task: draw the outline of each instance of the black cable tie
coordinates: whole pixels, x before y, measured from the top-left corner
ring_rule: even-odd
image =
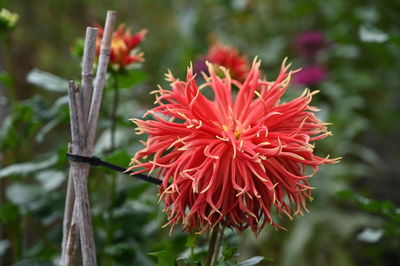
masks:
[[[132,175],[133,171],[127,171],[127,169],[117,165],[106,162],[95,156],[89,157],[75,154],[67,153],[67,159],[71,161],[83,163],[87,163],[94,166],[102,166],[106,168],[120,172],[120,173],[128,175],[157,185],[161,185],[162,181],[156,178],[142,174],[138,174]]]

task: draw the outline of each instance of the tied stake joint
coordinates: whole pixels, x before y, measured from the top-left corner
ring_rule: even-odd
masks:
[[[150,176],[142,175],[144,174],[129,175],[134,171],[127,171],[127,169],[117,165],[106,162],[95,156],[89,157],[75,154],[67,153],[67,159],[71,161],[82,163],[87,163],[94,166],[102,166],[109,169],[131,176],[153,184],[160,185],[162,184],[162,181],[156,178]]]

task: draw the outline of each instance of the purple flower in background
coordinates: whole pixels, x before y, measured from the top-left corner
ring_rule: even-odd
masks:
[[[202,57],[203,58],[200,58],[194,63],[193,68],[194,72],[197,76],[198,77],[200,76],[201,78],[201,72],[208,74],[208,66],[206,64],[206,58]]]
[[[310,86],[316,85],[327,78],[327,72],[324,67],[317,65],[309,65],[311,66],[306,66],[304,67],[298,72],[294,74],[294,81],[296,84]]]
[[[297,53],[302,56],[311,57],[315,55],[321,50],[327,47],[328,46],[328,42],[324,35],[319,31],[307,31],[297,36],[294,43],[294,47]]]

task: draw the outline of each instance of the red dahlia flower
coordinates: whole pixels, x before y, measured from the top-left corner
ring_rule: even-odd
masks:
[[[326,124],[320,122],[314,115],[316,108],[309,105],[312,97],[316,92],[305,91],[300,97],[288,102],[279,102],[288,86],[292,72],[287,72],[289,67],[283,64],[280,73],[275,81],[260,80],[260,61],[255,60],[244,83],[233,79],[225,68],[220,69],[224,74],[223,78],[217,77],[215,67],[208,63],[210,76],[199,87],[192,72],[192,67],[188,68],[186,80],[182,82],[170,73],[166,75],[171,84],[171,89],[160,89],[155,91],[157,106],[146,113],[153,116],[155,120],[132,119],[138,126],[137,130],[139,134],[149,134],[144,148],[135,154],[130,169],[138,173],[159,169],[158,177],[164,177],[159,193],[169,220],[168,225],[173,225],[182,222],[184,230],[202,232],[220,224],[242,231],[249,227],[257,234],[268,223],[276,227],[282,228],[273,220],[272,213],[284,214],[290,217],[302,212],[306,207],[306,199],[311,199],[311,192],[307,180],[311,175],[304,174],[308,166],[312,167],[316,173],[319,165],[334,163],[335,159],[322,158],[313,154],[313,142],[330,135],[326,128]],[[206,87],[210,87],[214,94],[214,99],[207,99],[200,91]],[[232,87],[238,87],[237,96],[232,96]],[[147,158],[151,160],[147,162],[139,162]]]
[[[221,44],[214,44],[209,50],[207,55],[204,59],[218,66],[222,66],[228,69],[231,77],[240,81],[244,81],[250,69],[250,65],[247,58],[244,56],[239,54],[238,50],[230,46],[226,46]]]
[[[112,43],[111,44],[110,63],[114,68],[118,69],[123,68],[133,63],[140,62],[144,62],[143,53],[137,53],[133,50],[143,41],[147,33],[147,29],[143,29],[136,33],[137,34],[132,35],[129,28],[125,29],[125,25],[120,25],[117,30],[113,35]],[[100,54],[100,50],[101,40],[103,36],[104,29],[100,26],[97,26],[99,30],[97,37],[96,46],[96,52],[98,56]]]

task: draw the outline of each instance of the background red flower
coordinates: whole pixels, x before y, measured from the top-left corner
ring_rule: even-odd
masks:
[[[129,28],[125,28],[125,24],[121,24],[117,29],[113,36],[111,47],[110,60],[110,64],[119,69],[127,66],[133,63],[140,62],[144,61],[143,53],[139,52],[135,52],[134,49],[139,46],[144,39],[147,33],[146,29],[141,30],[135,34],[132,35]],[[97,35],[96,50],[97,55],[100,55],[100,50],[101,40],[103,36],[103,31],[104,29],[100,26],[96,26],[99,30]]]
[[[204,62],[208,61],[218,66],[222,66],[228,69],[231,76],[239,81],[243,81],[246,77],[250,69],[250,65],[246,56],[245,55],[241,55],[237,49],[231,46],[223,45],[219,43],[215,43],[209,50],[206,56],[198,60],[200,61],[196,62],[195,69],[196,73],[204,70]]]

